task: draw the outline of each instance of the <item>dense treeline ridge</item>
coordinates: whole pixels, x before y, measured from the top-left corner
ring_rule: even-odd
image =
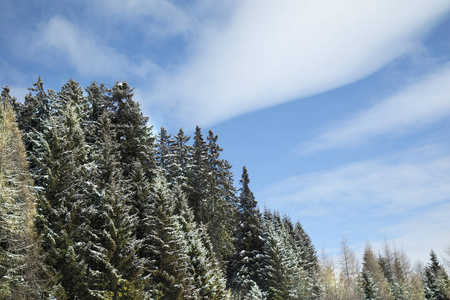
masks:
[[[361,299],[450,299],[448,275],[432,250],[428,267],[413,272],[404,253],[386,246],[383,253],[376,256],[370,246],[366,246],[361,269],[344,239],[338,268],[325,254],[320,261],[308,235],[300,225],[274,211],[259,212],[256,200],[250,189],[247,168],[243,168],[239,190],[235,186],[230,162],[221,158],[218,138],[211,130],[204,139],[201,128],[197,127],[191,142],[182,129],[173,137],[163,128],[155,137],[133,96],[133,90],[124,82],[117,83],[110,89],[94,82],[84,90],[72,79],[57,92],[45,89],[40,77],[21,104],[11,97],[7,87],[2,91],[0,112],[0,299]]]

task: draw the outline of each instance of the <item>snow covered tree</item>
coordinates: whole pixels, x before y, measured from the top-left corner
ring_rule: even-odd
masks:
[[[97,123],[100,119],[104,113],[110,115],[112,111],[112,104],[108,96],[108,90],[104,84],[98,84],[95,82],[93,82],[85,89],[87,94],[86,99],[89,109],[87,115],[87,125],[84,129],[85,136],[87,141],[88,145],[92,145],[95,141],[99,135]]]
[[[198,227],[193,226],[186,234],[187,244],[185,250],[189,258],[193,278],[193,282],[195,289],[195,294],[198,299],[216,299],[218,300],[227,298],[226,284],[226,280],[219,262],[216,258],[210,242],[208,233],[204,227]]]
[[[249,292],[255,282],[259,287],[262,284],[261,271],[263,264],[263,248],[264,244],[262,236],[262,222],[255,198],[249,187],[250,181],[246,167],[243,167],[242,177],[240,181],[241,185],[238,203],[238,208],[239,222],[235,231],[234,248],[234,252],[228,264],[228,275],[229,281],[228,285],[232,289],[234,294],[241,295],[241,298]]]
[[[372,278],[368,272],[362,271],[361,282],[361,284],[363,292],[363,299],[366,300],[373,300],[382,299],[378,297],[378,295],[377,288],[374,283]]]
[[[110,100],[112,108],[111,119],[116,131],[116,139],[120,146],[121,162],[125,177],[128,177],[132,169],[133,163],[138,159],[144,169],[147,178],[153,178],[155,175],[154,138],[149,127],[147,126],[148,118],[143,115],[138,103],[133,100],[133,89],[125,82],[117,82],[110,92]]]
[[[449,279],[445,269],[441,266],[435,253],[432,249],[430,255],[430,262],[425,270],[425,275],[423,280],[424,288],[425,299],[442,300],[446,300],[450,299],[450,288]]]
[[[192,157],[192,165],[190,169],[189,168],[187,195],[189,205],[192,209],[194,214],[194,220],[199,224],[205,224],[206,222],[205,208],[206,190],[206,176],[207,152],[206,143],[203,138],[201,129],[198,125],[195,131],[191,157]]]
[[[41,77],[39,76],[37,82],[33,84],[34,88],[29,88],[30,93],[26,95],[24,103],[20,107],[18,113],[18,121],[20,129],[24,135],[25,146],[27,151],[30,151],[32,147],[31,135],[35,132],[42,132],[45,120],[49,118],[51,111],[51,104],[55,97],[55,93],[51,90],[45,91]]]
[[[263,290],[266,292],[269,299],[319,299],[318,291],[312,289],[307,267],[307,262],[303,261],[303,257],[302,253],[304,249],[298,247],[295,240],[294,227],[290,219],[286,216],[282,218],[277,212],[271,212],[266,210],[264,214],[264,239],[265,243],[264,248],[264,266],[262,270],[264,281]]]
[[[191,156],[190,158],[191,151],[191,147],[187,143],[191,137],[185,135],[183,130],[181,128],[178,133],[175,137],[171,149],[171,156],[169,160],[169,164],[168,168],[169,172],[169,175],[173,182],[180,186],[183,190],[187,190],[187,173],[191,166]]]
[[[232,235],[235,226],[234,219],[235,189],[233,185],[233,175],[230,170],[231,166],[229,162],[220,158],[220,154],[223,150],[217,143],[218,137],[210,129],[208,137],[206,173],[207,175],[206,220],[210,230],[211,242],[216,252],[226,259],[231,253],[233,248]]]
[[[43,248],[48,253],[47,263],[55,269],[60,277],[60,283],[68,297],[73,297],[81,290],[85,290],[86,282],[84,275],[86,269],[85,262],[81,260],[77,248],[77,231],[82,221],[80,213],[85,197],[85,184],[88,172],[87,164],[88,150],[81,124],[81,117],[77,102],[71,95],[78,95],[75,85],[67,85],[72,88],[62,90],[52,104],[53,109],[48,119],[43,121],[41,133],[34,131],[32,142],[31,161],[37,166],[32,169],[38,189],[38,211],[36,223],[39,232],[43,238]]]
[[[301,268],[305,271],[306,275],[307,287],[308,295],[309,299],[318,299],[320,294],[320,286],[318,282],[319,272],[319,260],[314,246],[312,243],[311,239],[304,229],[300,222],[296,222],[295,226],[292,233],[296,250],[296,252],[300,255],[301,263]]]
[[[198,299],[227,299],[228,295],[226,288],[226,280],[220,264],[213,250],[208,233],[204,225],[199,225],[193,221],[194,217],[192,211],[188,206],[187,201],[181,187],[176,183],[172,190],[174,202],[174,208],[173,213],[179,222],[184,233],[184,239],[186,242],[185,252],[189,259],[189,269],[193,279],[188,291],[184,296],[187,300],[189,298]]]
[[[160,132],[157,137],[156,146],[156,162],[157,166],[168,182],[168,183],[172,182],[172,179],[169,168],[172,160],[172,153],[174,142],[172,135],[167,133],[167,130],[163,127],[161,127]]]
[[[145,289],[149,297],[156,299],[182,299],[191,284],[192,278],[189,268],[189,259],[185,251],[186,247],[186,242],[182,228],[177,216],[173,214],[174,208],[174,201],[173,196],[167,186],[165,179],[159,175],[153,187],[153,191],[146,212],[146,218],[144,219],[147,236],[143,239],[142,254],[145,259],[143,278],[145,281]]]
[[[0,299],[26,299],[37,298],[43,288],[44,272],[42,262],[42,256],[34,227],[34,220],[36,211],[34,202],[33,183],[28,168],[24,146],[22,142],[22,137],[18,127],[13,109],[13,100],[9,94],[9,88],[5,87],[1,93],[0,102]]]
[[[136,237],[137,217],[130,212],[131,207],[127,202],[130,195],[130,185],[124,180],[120,166],[120,159],[119,146],[116,142],[113,129],[107,113],[105,111],[96,124],[99,134],[92,148],[91,156],[95,163],[90,175],[89,196],[82,213],[84,222],[80,226],[80,236],[83,240],[80,244],[83,260],[87,262],[88,293],[89,297],[121,299],[140,299],[142,295],[138,291],[140,282],[139,278],[142,267],[142,262],[137,255],[139,248],[139,241]]]
[[[369,243],[368,242],[364,250],[363,259],[362,276],[361,281],[363,292],[366,298],[369,297],[374,297],[377,299],[392,299],[392,298],[388,283],[383,273],[383,271],[377,260]],[[375,293],[375,296],[372,294]]]

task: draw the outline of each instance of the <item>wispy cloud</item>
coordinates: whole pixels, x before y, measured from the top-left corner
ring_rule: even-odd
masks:
[[[381,229],[381,232],[388,236],[392,236],[391,242],[403,248],[413,264],[419,259],[423,262],[428,262],[431,248],[439,255],[444,255],[444,248],[450,241],[450,212],[450,203],[443,203],[441,205],[425,209],[420,215],[416,215],[406,221]]]
[[[275,1],[267,0],[253,1],[240,1],[235,7],[233,14],[226,26],[202,31],[201,39],[192,47],[194,55],[187,63],[166,74],[157,84],[150,98],[164,108],[160,111],[161,117],[177,117],[187,123],[195,121],[205,124],[216,123],[243,113],[271,106],[335,88],[358,80],[374,72],[401,55],[409,53],[418,47],[420,38],[439,18],[450,10],[450,2],[439,0],[425,2],[419,1],[346,1],[337,3],[329,0],[313,1]]]
[[[378,136],[409,133],[410,131],[441,120],[442,118],[450,116],[450,95],[448,87],[450,82],[450,63],[422,80],[406,88],[401,92],[393,96],[383,100],[366,110],[361,112],[347,120],[340,123],[335,124],[331,127],[326,129],[314,139],[306,144],[301,146],[302,153],[308,153],[316,151],[355,146],[374,138]]]
[[[304,222],[306,220],[311,232],[321,229],[320,238],[327,234],[335,238],[342,234],[358,235],[358,241],[370,239],[373,244],[380,246],[385,238],[403,248],[414,261],[418,259],[426,260],[431,247],[438,251],[448,242],[450,220],[448,219],[450,192],[450,156],[448,152],[448,144],[443,145],[429,145],[375,160],[347,163],[333,169],[305,174],[289,178],[256,193],[257,200],[270,207],[275,207]],[[325,242],[327,246],[336,246],[329,240],[313,240],[320,247]]]
[[[332,214],[336,206],[343,204],[358,205],[371,208],[370,213],[380,216],[387,216],[401,212],[417,209],[434,203],[438,203],[450,198],[450,187],[447,183],[450,179],[450,156],[438,146],[428,146],[423,148],[414,149],[381,159],[359,162],[352,162],[333,169],[296,176],[275,184],[261,193],[266,201],[273,199],[280,205],[286,207],[302,203],[314,210],[316,206],[321,208],[323,214]],[[327,206],[327,210],[322,209]]]
[[[77,25],[72,23],[60,16],[55,16],[42,25],[39,31],[34,33],[31,51],[38,53],[43,53],[48,57],[59,57],[62,55],[75,70],[81,75],[92,76],[112,77],[116,80],[132,76],[136,76],[140,78],[149,76],[158,70],[157,66],[148,59],[143,59],[139,61],[134,61],[125,55],[118,52],[91,34],[80,29]]]
[[[88,2],[94,5],[100,14],[106,14],[110,17],[116,18],[123,23],[138,23],[142,30],[149,31],[162,35],[166,35],[183,34],[194,30],[196,19],[181,7],[167,0],[129,0],[125,1],[121,0],[97,0]]]

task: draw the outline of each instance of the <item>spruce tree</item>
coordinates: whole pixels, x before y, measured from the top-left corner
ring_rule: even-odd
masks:
[[[304,229],[300,222],[297,222],[293,230],[294,245],[301,261],[301,268],[305,271],[307,279],[307,285],[308,297],[311,299],[318,299],[321,293],[320,286],[318,282],[319,268],[319,260],[314,246],[312,243],[311,239]]]
[[[194,219],[198,224],[206,224],[206,213],[205,202],[207,192],[206,191],[206,176],[207,152],[206,143],[203,138],[201,129],[198,125],[195,131],[191,157],[192,157],[192,167],[189,169],[187,194],[188,202],[194,213]]]
[[[361,284],[363,292],[363,299],[366,300],[375,300],[379,299],[377,289],[374,283],[372,278],[368,272],[363,271],[362,273]]]
[[[141,261],[137,255],[139,248],[139,241],[136,237],[137,217],[130,212],[131,206],[127,204],[130,193],[130,187],[127,181],[123,178],[120,166],[120,158],[119,147],[115,140],[114,131],[105,111],[97,123],[99,135],[93,147],[91,156],[95,163],[92,170],[90,180],[90,196],[82,213],[85,222],[81,224],[81,232],[85,239],[83,247],[83,259],[88,263],[89,295],[93,297],[112,297],[116,299],[140,299],[142,295],[138,291],[140,282],[139,278],[142,267]]]
[[[169,162],[168,168],[170,176],[173,182],[180,186],[183,190],[187,190],[187,173],[191,166],[191,159],[190,155],[191,151],[191,147],[187,143],[191,137],[185,135],[183,130],[180,128],[179,132],[174,138],[173,143],[171,149],[171,156]]]
[[[188,293],[183,296],[186,298],[201,299],[223,299],[227,298],[226,285],[226,279],[224,275],[220,264],[213,250],[207,230],[203,225],[199,225],[194,221],[194,217],[192,211],[188,206],[186,199],[181,187],[176,184],[172,191],[174,198],[174,215],[176,215],[181,225],[186,243],[185,252],[189,259],[189,273],[192,277]]]
[[[172,177],[170,171],[170,166],[172,158],[173,147],[174,141],[171,134],[168,134],[166,129],[162,126],[157,138],[156,153],[156,163],[160,171],[166,179],[167,182],[169,183],[173,182]]]
[[[85,290],[87,285],[85,278],[86,264],[80,259],[79,244],[77,238],[77,231],[82,220],[80,214],[85,198],[85,184],[88,172],[87,164],[88,150],[81,124],[82,117],[77,103],[72,96],[79,95],[75,85],[69,85],[69,90],[63,89],[51,105],[55,107],[48,119],[43,121],[42,132],[35,132],[32,140],[31,159],[36,167],[33,169],[39,191],[38,198],[38,212],[36,224],[39,231],[43,237],[43,248],[48,253],[47,262],[55,268],[60,277],[60,283],[68,297],[74,297],[81,291]]]
[[[392,299],[391,293],[389,288],[388,283],[384,276],[382,269],[379,264],[375,256],[369,243],[368,243],[365,248],[363,256],[363,266],[361,276],[362,274],[362,286],[363,292],[366,298],[375,297],[374,299]]]
[[[442,300],[446,300],[450,299],[450,290],[449,279],[445,269],[441,266],[435,253],[432,249],[430,255],[430,261],[425,270],[425,275],[423,280],[424,288],[425,299]]]
[[[25,96],[25,100],[18,110],[18,115],[19,127],[24,135],[25,146],[27,151],[30,151],[32,147],[31,135],[35,132],[42,132],[44,128],[44,121],[50,117],[51,109],[51,104],[55,97],[55,93],[51,90],[45,91],[42,79],[39,75],[37,82],[33,84],[33,88],[29,88],[30,93]]]
[[[116,131],[116,139],[119,144],[122,168],[124,172],[124,176],[128,178],[132,170],[133,163],[138,160],[144,169],[147,178],[153,178],[155,174],[154,139],[148,126],[147,127],[148,118],[143,115],[138,102],[134,101],[133,96],[133,89],[125,82],[117,82],[110,92],[110,99],[112,110],[111,119]]]
[[[206,223],[209,227],[211,241],[215,252],[219,254],[226,261],[233,251],[233,245],[232,236],[235,225],[234,221],[235,211],[235,189],[233,185],[233,176],[229,162],[220,158],[220,154],[223,150],[217,143],[218,137],[210,130],[208,135],[206,173],[206,193],[205,210],[203,214]]]
[[[228,276],[229,280],[228,284],[231,289],[233,289],[235,294],[243,296],[249,292],[254,283],[261,287],[262,282],[261,273],[263,254],[262,224],[260,215],[255,198],[249,187],[250,181],[246,167],[243,167],[242,176],[240,182],[241,183],[240,194],[238,201],[238,211],[239,221],[235,232],[234,247],[234,252],[228,264]]]
[[[145,288],[148,297],[155,299],[183,299],[190,285],[191,278],[189,268],[189,259],[185,252],[186,244],[182,227],[176,215],[173,214],[174,208],[174,201],[173,196],[167,186],[165,179],[160,176],[155,182],[149,204],[146,210],[144,222],[146,227],[147,235],[144,239],[142,253],[145,258],[143,278],[145,281]]]

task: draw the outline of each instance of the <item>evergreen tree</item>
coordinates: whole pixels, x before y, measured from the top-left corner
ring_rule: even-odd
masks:
[[[5,87],[1,93],[0,102],[0,299],[26,299],[37,298],[43,290],[44,275],[42,261],[42,257],[34,228],[35,208],[34,202],[33,183],[29,171],[21,134],[18,127],[13,109],[14,102],[9,93],[9,88]]]
[[[367,300],[374,300],[379,299],[377,289],[369,273],[364,271],[363,270],[361,280],[362,280],[361,284],[362,286],[364,298],[362,299]]]
[[[235,211],[235,189],[233,185],[233,176],[231,172],[231,166],[228,161],[220,159],[220,153],[224,150],[217,144],[218,136],[209,130],[207,152],[206,177],[206,199],[204,216],[209,227],[211,242],[215,251],[225,260],[231,255],[233,248],[232,236],[235,225],[234,221]]]
[[[171,149],[171,154],[169,165],[168,167],[169,171],[169,175],[173,182],[180,186],[183,190],[187,190],[187,173],[191,166],[191,159],[190,155],[191,151],[191,147],[187,143],[191,137],[185,135],[181,128],[178,133],[175,137]]]
[[[132,170],[133,163],[138,160],[144,169],[146,176],[150,179],[154,177],[155,173],[154,140],[149,127],[147,126],[148,118],[143,115],[138,103],[133,100],[133,89],[125,82],[117,82],[110,92],[110,99],[112,110],[111,119],[116,131],[116,139],[119,145],[122,168],[124,172],[124,176],[128,178]]]
[[[143,277],[146,282],[146,290],[150,297],[154,299],[182,299],[188,290],[192,280],[189,268],[189,259],[185,252],[186,246],[186,241],[183,234],[181,225],[176,215],[173,214],[174,208],[174,201],[173,196],[168,188],[164,178],[158,177],[154,185],[154,190],[151,196],[146,212],[145,224],[148,235],[143,241],[143,254],[146,259]]]
[[[265,253],[265,263],[263,271],[265,281],[264,289],[267,293],[269,299],[317,299],[319,295],[312,292],[308,274],[306,267],[307,263],[302,258],[302,249],[297,247],[294,237],[294,228],[292,223],[288,217],[281,218],[277,212],[272,213],[266,210],[264,217],[265,224],[264,237],[265,243],[264,247]]]
[[[156,157],[156,162],[158,167],[160,171],[165,177],[169,184],[173,181],[170,172],[170,164],[171,164],[174,141],[171,135],[167,133],[167,130],[162,126],[160,132],[157,138]]]
[[[229,285],[234,291],[234,293],[242,296],[247,294],[255,282],[259,287],[262,284],[261,271],[263,260],[263,253],[262,224],[260,215],[255,198],[249,187],[250,181],[247,170],[244,166],[240,182],[241,184],[238,206],[239,223],[236,229],[234,242],[235,250],[228,264]]]
[[[308,297],[311,299],[318,299],[320,295],[320,286],[318,282],[319,272],[319,260],[317,256],[317,253],[309,235],[304,231],[303,227],[300,222],[297,222],[293,230],[293,234],[296,251],[300,256],[301,264],[301,268],[305,271],[307,279],[307,285]]]
[[[199,224],[206,224],[206,214],[205,201],[207,192],[206,191],[206,178],[207,150],[205,141],[204,141],[201,129],[198,125],[195,131],[191,157],[192,157],[192,167],[189,169],[187,194],[188,202],[194,213],[194,220]]]
[[[425,270],[424,282],[424,289],[425,299],[442,300],[446,300],[450,299],[450,295],[449,280],[448,276],[444,268],[440,264],[434,251],[431,249],[430,256],[430,262]]]
[[[384,276],[383,272],[375,256],[369,243],[365,247],[363,258],[362,281],[362,286],[363,292],[366,298],[371,297],[375,297],[375,299],[392,299],[391,293],[389,288],[388,283]],[[375,296],[372,294],[375,293]]]
[[[30,151],[32,147],[32,143],[30,135],[35,131],[38,132],[42,132],[45,120],[49,118],[51,111],[51,104],[55,97],[55,93],[51,90],[45,91],[43,85],[43,81],[39,75],[37,82],[33,84],[34,88],[29,88],[30,93],[25,96],[24,104],[19,107],[18,114],[19,127],[24,135],[25,146],[27,151]]]
[[[185,236],[184,238],[186,242],[185,252],[189,258],[190,265],[189,269],[193,279],[190,289],[191,293],[184,296],[185,298],[202,299],[223,299],[227,298],[226,285],[226,281],[220,264],[213,250],[208,233],[205,227],[201,225],[199,226],[193,221],[194,217],[192,211],[188,206],[186,199],[181,187],[176,184],[172,191],[174,198],[174,213],[179,221]]]
[[[48,253],[47,262],[56,269],[60,277],[60,282],[66,293],[70,297],[77,295],[78,291],[86,289],[86,281],[84,277],[86,266],[79,256],[76,232],[81,221],[80,213],[84,200],[84,187],[88,172],[87,164],[88,150],[83,132],[81,128],[81,118],[77,102],[70,95],[71,89],[63,89],[53,104],[54,108],[48,119],[44,121],[42,132],[35,132],[32,142],[31,159],[35,166],[33,170],[39,190],[38,199],[39,204],[36,224],[39,232],[43,235],[43,249]],[[77,87],[71,84],[72,89]]]
[[[97,84],[96,82],[92,82],[86,89],[87,96],[86,98],[88,105],[89,109],[87,115],[87,125],[84,132],[88,145],[93,145],[95,141],[99,135],[97,123],[100,119],[102,115],[106,113],[110,117],[112,110],[112,103],[108,96],[108,89],[102,84]]]
[[[81,225],[80,237],[83,241],[83,259],[87,262],[88,268],[87,275],[89,279],[88,288],[89,297],[121,299],[139,299],[141,295],[138,291],[139,285],[139,277],[142,265],[137,256],[139,248],[139,242],[136,237],[137,217],[130,212],[131,207],[127,203],[130,193],[130,187],[127,181],[123,178],[120,166],[120,156],[111,123],[105,111],[97,123],[98,130],[100,134],[93,146],[92,157],[96,163],[91,173],[89,200],[82,212],[84,221]]]

